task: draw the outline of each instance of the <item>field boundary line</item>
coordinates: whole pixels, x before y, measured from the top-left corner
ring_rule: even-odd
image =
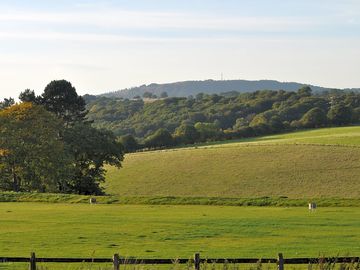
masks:
[[[193,258],[186,259],[182,258],[178,259],[160,259],[156,258],[150,259],[137,258],[129,257],[130,258],[120,257],[117,253],[111,258],[83,258],[37,257],[35,256],[35,252],[31,252],[30,257],[0,257],[0,263],[6,263],[10,262],[14,263],[19,262],[26,262],[30,264],[29,270],[36,270],[37,268],[36,263],[82,263],[86,262],[93,263],[112,263],[115,270],[120,270],[120,265],[149,264],[153,265],[160,264],[184,264],[193,265],[194,270],[200,270],[200,264],[210,263],[211,264],[245,264],[268,263],[276,263],[278,266],[278,270],[283,270],[285,264],[289,264],[293,265],[298,264],[315,264],[336,263],[360,263],[360,257],[330,257],[308,258],[284,258],[281,252],[279,253],[277,258],[201,258],[199,253],[195,253]]]

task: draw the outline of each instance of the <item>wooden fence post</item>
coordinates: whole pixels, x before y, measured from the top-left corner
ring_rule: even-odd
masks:
[[[30,257],[30,263],[29,270],[36,270],[36,257],[34,252],[31,252]]]
[[[114,270],[119,270],[120,265],[120,261],[119,256],[118,254],[114,254],[113,257],[113,262]]]
[[[283,255],[284,254],[280,253],[278,255],[278,270],[284,270],[284,262]]]
[[[199,253],[195,253],[194,256],[194,269],[196,270],[200,270],[200,255]]]

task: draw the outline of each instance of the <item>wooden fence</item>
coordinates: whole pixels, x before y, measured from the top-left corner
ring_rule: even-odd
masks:
[[[17,262],[24,262],[29,263],[29,270],[36,270],[36,262],[47,263],[82,263],[86,262],[91,263],[111,263],[114,270],[120,270],[120,265],[141,264],[149,264],[153,265],[160,264],[194,264],[194,270],[200,270],[200,265],[203,263],[215,263],[222,264],[226,263],[233,264],[253,264],[261,262],[262,263],[276,263],[278,267],[278,270],[284,270],[284,265],[287,264],[291,265],[298,264],[314,264],[337,263],[360,263],[360,257],[333,257],[311,258],[283,258],[282,253],[279,253],[277,258],[264,258],[260,259],[256,258],[231,258],[223,259],[201,258],[199,253],[194,254],[194,259],[148,259],[126,258],[121,258],[118,254],[114,254],[112,258],[41,258],[36,257],[34,252],[32,252],[29,257],[0,257],[0,263]]]

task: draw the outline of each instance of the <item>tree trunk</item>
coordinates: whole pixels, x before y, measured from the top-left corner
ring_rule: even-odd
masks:
[[[16,176],[15,166],[14,164],[12,168],[13,184],[13,191],[15,192],[19,192],[19,180],[17,174]]]

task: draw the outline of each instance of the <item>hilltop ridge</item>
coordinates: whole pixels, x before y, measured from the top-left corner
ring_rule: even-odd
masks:
[[[259,90],[276,90],[295,91],[304,86],[310,86],[314,92],[319,92],[328,91],[335,88],[329,88],[308,84],[293,82],[282,82],[274,80],[214,80],[192,81],[184,81],[169,83],[157,84],[159,83],[152,83],[148,85],[143,85],[136,87],[128,88],[102,94],[100,96],[110,97],[133,98],[136,96],[142,96],[146,91],[159,96],[163,92],[167,92],[169,97],[186,97],[190,95],[195,95],[199,93],[216,94],[235,91],[240,93],[245,92],[253,92]],[[340,90],[346,90],[359,91],[360,88],[348,88]]]

